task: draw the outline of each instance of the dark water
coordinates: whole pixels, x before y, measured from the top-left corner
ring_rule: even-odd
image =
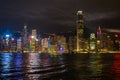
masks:
[[[54,55],[39,53],[18,53],[0,53],[0,80],[120,80],[120,54],[117,53],[113,54],[75,54],[68,54],[58,55]]]

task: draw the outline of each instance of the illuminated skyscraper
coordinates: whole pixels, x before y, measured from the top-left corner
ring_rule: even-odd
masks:
[[[83,15],[82,11],[78,11],[77,14],[77,52],[83,51],[83,37],[84,31],[84,27],[83,23],[84,23],[83,19]]]
[[[34,36],[34,38],[37,38],[37,30],[36,29],[32,29],[32,36]]]
[[[17,40],[17,51],[21,51],[22,46],[21,45],[21,38],[20,38],[18,39]]]
[[[37,33],[36,29],[32,29],[32,35],[30,37],[30,50],[31,52],[35,52],[36,50],[36,43],[37,37]]]
[[[100,25],[97,31],[97,39],[100,40],[101,40],[101,35],[102,31],[101,33],[101,28]]]
[[[102,47],[102,35],[101,37],[102,33],[100,25],[97,31],[97,48],[98,52],[100,52]]]
[[[91,33],[90,36],[90,49],[89,50],[93,52],[97,51],[96,50],[96,38],[94,33]]]
[[[27,44],[28,38],[27,29],[27,25],[24,25],[23,34],[23,45],[25,46]]]
[[[23,51],[27,51],[28,49],[28,34],[27,29],[27,25],[25,25],[23,31],[23,36],[22,45]]]

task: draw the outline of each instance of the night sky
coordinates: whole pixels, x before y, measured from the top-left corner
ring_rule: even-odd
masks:
[[[120,0],[0,0],[0,30],[3,31],[7,30],[11,31],[22,30],[24,24],[27,24],[29,29],[36,29],[40,32],[62,32],[75,30],[76,26],[76,18],[77,18],[76,14],[78,10],[83,10],[84,15],[85,25],[86,27],[92,30],[95,30],[99,25],[104,29],[108,30],[109,29],[115,29],[119,30],[120,28]]]

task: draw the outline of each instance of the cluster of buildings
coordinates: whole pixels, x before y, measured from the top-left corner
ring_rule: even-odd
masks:
[[[120,34],[116,33],[111,35],[107,33],[103,32],[102,31],[101,27],[99,26],[95,33],[89,33],[89,37],[85,37],[85,31],[83,15],[82,11],[78,11],[77,13],[77,17],[76,24],[77,24],[76,31],[76,35],[74,35],[66,37],[63,35],[52,34],[48,34],[48,36],[43,38],[38,35],[36,29],[32,29],[31,33],[28,33],[28,30],[26,24],[22,32],[18,32],[13,36],[12,34],[8,34],[2,35],[0,37],[0,51],[3,52],[36,52],[59,53],[83,53],[88,52],[92,53],[101,52],[120,51]]]
[[[65,53],[63,52],[67,53],[68,52],[67,48],[67,44],[66,37],[65,37],[62,35],[51,34],[47,34],[46,33],[47,37],[39,37],[41,36],[37,34],[37,30],[36,29],[32,29],[31,34],[29,33],[28,32],[27,26],[25,24],[23,31],[21,32],[16,32],[16,33],[12,35],[13,34],[7,34],[0,36],[0,51],[3,52],[38,52],[53,53]]]
[[[82,53],[87,52],[87,53],[89,52],[91,53],[96,52],[94,53],[99,52],[101,53],[102,51],[103,53],[107,52],[120,51],[120,34],[116,33],[113,33],[103,32],[100,26],[98,28],[96,31],[96,33],[89,33],[89,37],[85,37],[86,33],[86,29],[84,25],[83,13],[82,11],[78,11],[77,14],[77,18],[76,25],[77,23],[76,31],[76,35],[69,38],[70,40],[68,41],[71,41],[67,44],[69,44],[69,48],[67,49],[71,49],[69,51],[77,52],[78,53]],[[76,44],[73,44],[74,43]]]

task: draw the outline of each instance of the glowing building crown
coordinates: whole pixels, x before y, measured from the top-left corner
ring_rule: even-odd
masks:
[[[84,12],[82,11],[78,11],[77,14],[78,16],[78,14],[82,14]]]

